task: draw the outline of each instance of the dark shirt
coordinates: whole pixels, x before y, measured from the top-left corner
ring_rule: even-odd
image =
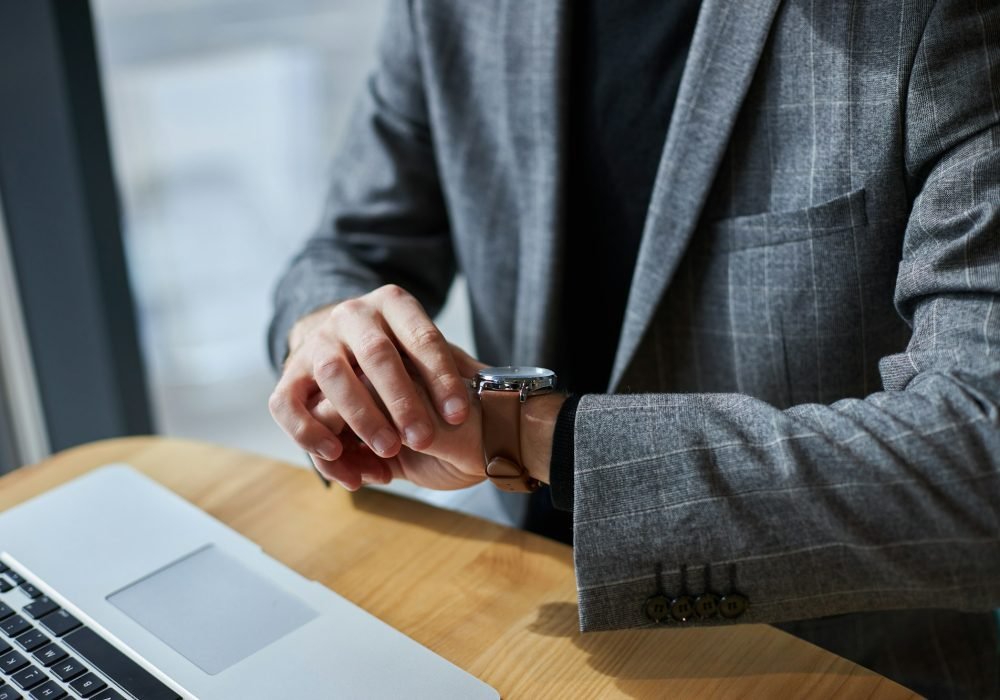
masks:
[[[655,177],[699,9],[701,0],[586,0],[572,3],[571,76],[566,125],[568,132],[567,148],[565,256],[558,370],[561,386],[574,394],[606,393]],[[576,401],[567,401],[558,423],[551,466],[552,497],[557,508],[572,509],[573,459],[572,432]]]

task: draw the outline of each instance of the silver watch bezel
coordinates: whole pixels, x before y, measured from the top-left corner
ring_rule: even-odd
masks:
[[[500,391],[519,392],[521,402],[532,396],[548,393],[554,391],[556,387],[557,379],[555,372],[542,367],[516,366],[490,367],[479,370],[474,380],[474,388],[478,396],[484,391]]]

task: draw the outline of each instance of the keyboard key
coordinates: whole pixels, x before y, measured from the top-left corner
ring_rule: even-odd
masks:
[[[0,620],[3,620],[10,616],[14,614],[15,611],[10,607],[4,603],[0,602]]]
[[[96,693],[107,686],[105,682],[93,673],[88,672],[70,683],[70,687],[79,695],[86,698]]]
[[[65,682],[75,678],[88,670],[76,659],[71,657],[55,664],[50,670],[56,677]]]
[[[7,637],[15,637],[31,627],[29,622],[19,615],[14,615],[0,622],[0,629]]]
[[[19,670],[28,664],[28,660],[17,651],[10,651],[0,657],[0,671],[9,675]]]
[[[34,651],[33,656],[41,665],[48,667],[66,657],[67,652],[54,643],[50,643]]]
[[[40,620],[40,624],[55,636],[59,637],[80,626],[81,623],[72,615],[64,610],[61,609],[44,616]]]
[[[0,686],[0,700],[22,700],[23,696],[12,687],[8,685]]]
[[[0,573],[3,573],[9,570],[9,567],[1,561],[0,562]]]
[[[48,679],[46,675],[41,669],[34,666],[30,666],[12,675],[11,678],[16,685],[22,689],[27,690]]]
[[[27,582],[23,582],[19,587],[20,590],[30,598],[34,599],[42,596],[42,592],[36,587],[32,584]]]
[[[67,692],[54,681],[49,680],[31,690],[29,694],[32,700],[57,700],[67,696]]]
[[[92,630],[85,626],[70,633],[63,639],[65,643],[133,696],[149,700],[180,700],[178,695],[115,647]]]
[[[105,689],[92,696],[89,700],[125,700],[121,694],[110,688],[105,688]]]
[[[37,620],[43,616],[48,614],[60,608],[55,602],[44,596],[38,598],[31,603],[24,606],[22,612],[26,614],[33,619]]]
[[[0,593],[4,593],[12,589],[13,585],[3,577],[0,577]]]
[[[40,630],[32,629],[18,636],[15,641],[24,650],[30,652],[46,644],[50,641]]]
[[[25,581],[23,577],[14,571],[13,570],[9,570],[5,572],[4,571],[4,575],[9,578],[11,582],[15,585],[19,585]]]
[[[4,654],[9,651],[13,648],[10,643],[0,637],[0,654]],[[0,681],[0,684],[2,684],[2,681]]]

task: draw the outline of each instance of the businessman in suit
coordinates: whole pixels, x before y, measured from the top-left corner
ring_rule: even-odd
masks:
[[[279,284],[270,338],[272,357],[284,370],[270,402],[275,418],[312,456],[320,472],[350,488],[399,476],[435,488],[459,488],[484,480],[479,406],[463,381],[484,363],[549,366],[566,379],[570,392],[527,400],[521,418],[523,456],[531,475],[552,486],[552,502],[572,514],[581,629],[762,622],[779,625],[926,693],[987,697],[999,693],[995,609],[1000,594],[1000,5],[976,0],[625,2],[399,0],[390,3],[376,69],[357,108],[338,159],[325,219]],[[468,277],[478,360],[452,348],[431,321],[458,269]]]

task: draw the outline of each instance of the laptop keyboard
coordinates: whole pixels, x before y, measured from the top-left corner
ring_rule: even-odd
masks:
[[[178,695],[101,636],[51,600],[22,575],[0,562],[0,700],[57,700],[61,698],[86,698],[90,700],[180,700]]]

